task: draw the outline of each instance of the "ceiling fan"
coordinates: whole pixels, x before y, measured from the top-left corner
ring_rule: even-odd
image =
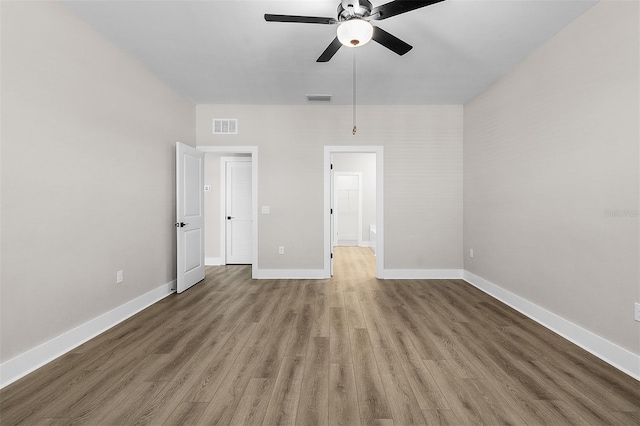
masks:
[[[369,22],[383,20],[404,13],[440,2],[445,0],[396,0],[374,8],[369,0],[342,0],[337,9],[337,19],[332,18],[269,14],[264,15],[266,21],[273,22],[305,23],[330,25],[339,24],[337,31],[337,36],[320,56],[316,62],[328,62],[337,52],[341,46],[354,47],[361,46],[373,40],[401,56],[412,50],[412,46],[378,27],[374,26]]]

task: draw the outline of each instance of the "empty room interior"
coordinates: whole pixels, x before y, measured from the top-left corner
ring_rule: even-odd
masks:
[[[640,418],[640,6],[636,0],[244,1],[0,1],[0,424],[260,424],[639,425]]]

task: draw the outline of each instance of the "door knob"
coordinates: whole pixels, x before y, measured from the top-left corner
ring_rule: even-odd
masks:
[[[175,224],[176,227],[180,227],[180,228],[185,226],[189,224],[188,223],[180,222]]]

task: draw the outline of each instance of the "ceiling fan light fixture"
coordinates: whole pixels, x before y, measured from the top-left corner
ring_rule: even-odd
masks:
[[[355,18],[341,23],[337,30],[337,36],[339,40],[344,46],[351,47],[358,47],[366,44],[372,39],[373,33],[373,26],[367,21]]]

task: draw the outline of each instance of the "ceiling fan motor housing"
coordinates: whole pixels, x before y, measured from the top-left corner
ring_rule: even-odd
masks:
[[[357,1],[353,0],[343,0],[338,6],[338,21],[341,22],[347,21],[354,18],[358,18],[360,19],[369,17],[373,8],[371,2],[367,0],[361,0]]]

